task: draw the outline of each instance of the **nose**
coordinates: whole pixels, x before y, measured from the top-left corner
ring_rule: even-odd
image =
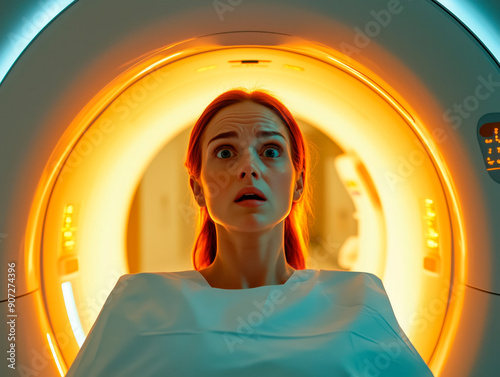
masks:
[[[259,157],[255,157],[253,151],[248,150],[241,159],[240,165],[238,173],[238,177],[242,179],[247,176],[252,176],[255,178],[259,178],[259,171],[257,167],[258,161],[254,161]]]

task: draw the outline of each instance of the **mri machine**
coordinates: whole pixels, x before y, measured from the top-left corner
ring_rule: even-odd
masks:
[[[294,114],[302,126],[317,130],[324,138],[335,142],[341,152],[322,166],[326,176],[336,173],[354,207],[357,229],[335,254],[341,267],[373,272],[382,278],[401,326],[436,376],[496,376],[500,367],[499,349],[500,287],[500,144],[500,53],[494,37],[500,8],[463,1],[453,12],[431,0],[323,1],[285,0],[262,1],[230,0],[200,1],[79,0],[43,22],[48,23],[13,64],[0,87],[0,231],[3,329],[0,333],[4,354],[1,375],[64,376],[118,276],[141,269],[129,250],[137,241],[132,235],[166,225],[151,224],[139,226],[141,202],[146,203],[150,194],[137,194],[140,181],[164,173],[168,187],[178,175],[171,161],[183,162],[186,133],[206,105],[221,92],[235,86],[267,88],[277,94]],[[163,198],[176,221],[167,222],[174,233],[182,232],[193,220],[193,208],[181,201],[189,196],[182,188]],[[191,269],[183,243],[172,242],[163,251],[164,269]],[[146,171],[169,142],[179,137],[181,141],[152,174]],[[25,29],[44,15],[23,9]],[[327,268],[326,259],[311,252],[309,267]],[[326,180],[324,199],[331,197],[336,182]],[[52,2],[61,9],[71,2]],[[8,34],[18,41],[22,31]],[[36,3],[38,7],[49,7],[49,1]]]

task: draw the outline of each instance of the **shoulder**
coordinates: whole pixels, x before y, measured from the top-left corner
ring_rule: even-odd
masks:
[[[387,312],[387,310],[392,310],[387,293],[380,278],[371,273],[352,271],[330,270],[318,270],[318,283],[320,281],[326,294],[347,305],[360,305],[367,306],[378,311]]]
[[[135,304],[141,300],[146,299],[150,299],[159,295],[168,295],[172,296],[173,292],[180,290],[180,286],[190,271],[182,271],[180,272],[166,272],[152,273],[148,272],[129,274],[125,274],[120,277],[109,295],[105,305],[109,305],[114,302],[116,304],[118,301],[122,303],[130,302]]]
[[[163,321],[168,315],[173,313],[176,307],[181,307],[185,294],[183,284],[185,284],[184,273],[172,272],[161,272],[159,273],[145,273],[125,274],[120,277],[111,292],[108,296],[101,310],[101,316],[108,318],[124,326],[131,326],[135,328],[141,328]],[[137,323],[137,318],[148,318],[149,325],[145,323]]]
[[[392,327],[395,331],[399,332],[399,329],[390,300],[381,279],[372,273],[349,271],[341,271],[323,270],[324,288],[326,294],[336,303],[345,306],[362,308],[372,316],[378,318]]]
[[[134,274],[125,274],[120,277],[112,291],[112,294],[116,294],[124,292],[132,293],[145,287],[146,286],[156,282],[157,283],[163,279],[159,274],[155,273],[136,273]]]
[[[131,288],[135,288],[140,287],[146,285],[155,284],[166,284],[180,282],[184,281],[184,279],[190,277],[193,271],[189,270],[184,271],[168,272],[145,272],[130,274],[125,274],[120,277],[117,282],[114,290],[120,290],[126,287]]]
[[[393,310],[391,302],[381,279],[372,273],[348,271],[326,271],[325,275],[327,283],[325,288],[331,296],[336,298],[339,303],[348,306],[357,306],[362,307],[373,316],[387,324],[397,333],[402,334]]]
[[[381,279],[372,273],[355,271],[331,270],[319,269],[321,270],[317,270],[318,276],[318,280],[324,282],[330,282],[336,284],[350,285],[351,287],[361,288],[378,291],[385,294],[385,290]]]

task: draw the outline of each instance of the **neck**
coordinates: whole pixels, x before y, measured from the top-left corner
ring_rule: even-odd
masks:
[[[271,229],[257,233],[253,232],[239,232],[229,231],[216,223],[217,233],[217,253],[214,261],[204,275],[212,286],[235,289],[251,288],[266,285],[282,284],[286,282],[294,270],[286,261],[284,250],[284,221]]]

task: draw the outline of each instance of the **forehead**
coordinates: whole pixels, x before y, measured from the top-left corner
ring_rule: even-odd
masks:
[[[228,132],[232,131],[241,136],[250,135],[256,135],[257,131],[262,130],[269,130],[281,132],[287,142],[289,141],[287,129],[282,120],[270,109],[262,105],[249,101],[239,103],[228,106],[220,110],[211,120],[206,127],[203,143],[206,145],[213,137],[222,132]]]

